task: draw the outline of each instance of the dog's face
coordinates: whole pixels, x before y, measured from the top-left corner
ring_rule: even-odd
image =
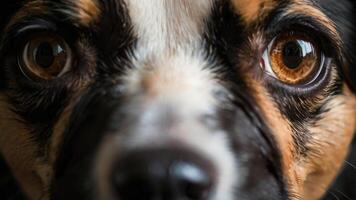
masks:
[[[356,98],[352,92],[355,79],[353,56],[353,4],[345,0],[283,0],[50,0],[12,1],[1,2],[0,107],[0,150],[25,194],[31,199],[190,199],[194,200],[273,199],[316,199],[321,197],[338,172],[348,151],[355,130]]]

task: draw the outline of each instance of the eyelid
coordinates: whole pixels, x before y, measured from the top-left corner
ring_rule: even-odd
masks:
[[[16,23],[12,25],[12,26],[8,28],[7,35],[10,35],[14,37],[25,34],[30,32],[37,31],[47,31],[56,32],[58,29],[55,23],[51,22],[52,21],[45,20],[41,18],[33,18],[35,19],[24,20],[24,21],[20,23]]]
[[[16,23],[12,25],[4,35],[2,39],[2,45],[0,48],[1,50],[5,49],[9,49],[7,47],[11,46],[13,49],[13,46],[19,46],[23,45],[23,43],[32,33],[45,32],[52,32],[54,33],[58,31],[57,26],[52,22],[43,19],[37,18],[36,19],[26,20],[24,22],[20,23]]]
[[[0,48],[0,50],[6,49],[4,50],[10,49],[17,49],[13,47],[21,47],[21,48],[25,45],[27,40],[34,34],[43,33],[49,33],[61,36],[67,43],[71,48],[74,48],[75,41],[79,38],[79,34],[81,31],[76,28],[72,25],[65,22],[47,20],[42,18],[36,17],[38,18],[32,18],[16,24],[16,23],[10,27],[9,31],[5,33]],[[5,52],[0,52],[0,54],[7,53]]]
[[[321,69],[319,77],[315,78],[314,84],[310,84],[306,86],[295,87],[275,80],[275,78],[267,76],[266,75],[266,79],[273,82],[273,84],[270,84],[274,87],[277,87],[284,90],[289,94],[294,95],[298,95],[307,97],[311,94],[315,93],[315,91],[319,91],[320,89],[325,87],[328,83],[328,79],[330,79],[332,71],[331,58],[327,57],[326,56],[324,64],[326,66]]]
[[[267,23],[267,27],[272,27],[272,30],[281,31],[281,29],[287,28],[291,26],[297,25],[310,28],[320,32],[328,36],[333,37],[333,33],[334,31],[332,30],[322,22],[318,19],[312,16],[307,15],[303,14],[299,14],[285,15],[282,11],[279,15],[275,16],[272,20]]]
[[[332,30],[314,17],[306,15],[301,14],[297,15],[283,15],[283,13],[280,13],[269,21],[265,27],[267,34],[267,41],[269,42],[278,35],[282,32],[289,29],[294,29],[298,30],[298,29],[311,35],[315,35],[319,38],[321,46],[326,56],[336,58],[341,55],[341,49],[339,44],[341,44],[340,38],[338,34],[333,30]]]

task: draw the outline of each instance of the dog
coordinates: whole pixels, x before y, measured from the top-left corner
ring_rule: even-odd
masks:
[[[356,80],[354,2],[345,0],[96,0],[6,0],[1,2],[0,97],[0,149],[3,164],[2,173],[3,180],[1,199],[29,199],[174,200],[259,200],[313,200],[322,198],[341,170],[351,146],[356,126]],[[356,198],[344,194],[341,198],[350,199]],[[356,177],[354,171],[347,178]]]

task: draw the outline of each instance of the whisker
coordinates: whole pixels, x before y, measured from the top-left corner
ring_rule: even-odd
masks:
[[[345,160],[344,162],[349,166],[356,170],[356,166],[349,162],[350,161]]]
[[[336,200],[340,200],[340,198],[333,192],[329,190],[327,192],[333,196],[333,198],[334,196]]]
[[[331,195],[333,197],[335,198],[333,199],[339,200],[340,200],[340,199],[336,193],[335,192],[341,193],[340,191],[336,191],[336,190],[331,188],[320,186],[318,187],[325,191],[325,193],[327,193]]]
[[[334,189],[332,190],[340,194],[344,197],[349,200],[353,200],[351,198],[346,195],[346,194],[341,191],[337,189]]]

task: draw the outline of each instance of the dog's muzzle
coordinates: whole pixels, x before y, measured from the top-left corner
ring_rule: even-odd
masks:
[[[251,105],[243,97],[224,109],[215,109],[215,112],[206,112],[198,107],[187,110],[177,110],[175,106],[190,99],[171,103],[165,99],[164,103],[152,104],[141,107],[136,104],[134,108],[122,91],[114,87],[104,89],[100,87],[95,87],[82,97],[71,118],[71,122],[66,131],[56,167],[56,174],[51,187],[51,199],[102,199],[135,200],[141,199],[150,200],[209,200],[256,199],[283,199],[285,193],[279,167],[278,153],[267,135],[267,130]]]

